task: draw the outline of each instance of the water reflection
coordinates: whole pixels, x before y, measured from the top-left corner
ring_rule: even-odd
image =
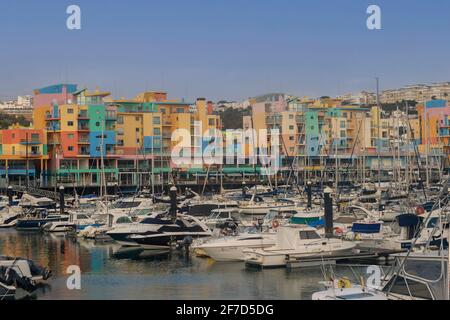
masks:
[[[97,243],[72,237],[43,234],[36,232],[17,232],[13,230],[0,230],[0,255],[17,256],[31,259],[42,265],[49,266],[53,273],[48,285],[38,292],[38,299],[245,299],[310,299],[313,292],[323,288],[318,282],[324,280],[320,268],[305,269],[290,271],[283,269],[277,269],[260,271],[246,270],[243,263],[217,263],[210,259],[200,259],[177,251],[169,253],[165,251],[154,252],[131,248],[125,249],[113,243]],[[65,271],[69,265],[79,265],[82,272],[82,290],[67,290],[66,283],[68,276]]]

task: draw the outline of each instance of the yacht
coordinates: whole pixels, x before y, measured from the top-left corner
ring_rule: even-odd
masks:
[[[261,249],[256,249],[244,250],[246,264],[250,266],[269,267],[285,267],[288,259],[293,259],[300,260],[303,258],[311,258],[325,256],[330,256],[338,254],[343,254],[351,252],[355,248],[356,244],[352,242],[333,238],[325,238],[321,237],[315,228],[305,225],[299,225],[289,224],[279,228],[277,233],[275,246]]]
[[[235,236],[229,236],[212,239],[200,244],[193,245],[194,252],[199,253],[203,256],[207,256],[219,262],[225,262],[244,261],[245,257],[244,250],[253,249],[260,249],[270,247],[275,245],[276,235],[275,233],[264,233],[252,231],[248,231]]]
[[[16,229],[19,230],[41,230],[41,227],[50,222],[58,222],[62,221],[65,222],[69,220],[69,215],[51,214],[45,209],[33,209],[28,211],[25,216],[17,220]]]
[[[94,219],[83,213],[70,214],[69,221],[52,221],[47,223],[41,227],[43,231],[48,232],[75,232],[83,230],[89,226],[99,227],[104,224]]]
[[[179,214],[175,219],[165,214],[161,214],[157,213],[144,219],[138,223],[134,223],[130,225],[117,226],[106,233],[114,240],[123,246],[139,246],[145,249],[165,249],[170,247],[173,243],[182,241],[188,237],[194,238],[209,237],[213,234],[205,224],[195,217],[187,215]]]
[[[20,217],[22,213],[22,211],[20,207],[10,207],[8,206],[0,212],[0,228],[11,228],[16,226],[17,222],[17,221]]]
[[[288,200],[284,199],[279,201],[265,201],[261,198],[254,195],[250,201],[240,202],[238,207],[241,214],[246,215],[252,215],[263,216],[267,214],[270,210],[293,207],[295,202]]]
[[[37,290],[40,283],[48,279],[52,275],[51,271],[46,268],[42,268],[30,260],[19,258],[4,257],[0,256],[0,300],[17,300],[29,297]]]
[[[82,230],[79,231],[78,236],[87,239],[101,240],[99,239],[106,240],[111,239],[106,233],[114,228],[114,227],[128,225],[132,225],[134,222],[130,216],[125,214],[108,214],[108,220],[107,224],[105,224],[98,226],[92,225],[88,226]]]
[[[239,225],[242,219],[242,218],[239,212],[236,208],[226,208],[221,209],[216,209],[212,210],[211,214],[205,219],[202,221],[212,230],[218,228],[222,228],[225,224],[232,223]]]
[[[34,208],[35,209],[52,209],[56,207],[56,202],[53,200],[48,198],[42,197],[36,197],[29,195],[31,194],[24,193],[22,197],[19,201],[19,206],[26,209]]]
[[[339,300],[343,301],[350,300],[357,300],[355,301],[364,300],[372,300],[381,301],[388,300],[387,295],[375,289],[369,287],[365,287],[360,285],[353,284],[345,287],[339,287],[335,285],[323,291],[315,292],[312,296],[312,300]]]

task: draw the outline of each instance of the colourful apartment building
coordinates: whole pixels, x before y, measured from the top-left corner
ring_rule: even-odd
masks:
[[[17,126],[13,126],[6,130],[0,130],[0,187],[6,187],[9,183],[28,184],[26,183],[40,186],[42,179],[45,175],[48,157],[47,151],[47,138],[44,130],[39,130],[31,128],[26,128]]]

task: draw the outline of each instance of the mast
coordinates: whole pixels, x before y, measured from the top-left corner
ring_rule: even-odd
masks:
[[[378,187],[380,190],[381,186],[381,158],[380,154],[381,142],[380,130],[381,114],[381,109],[379,93],[379,79],[380,78],[376,77],[376,91],[377,109],[378,107],[377,114],[377,146],[378,166]]]
[[[410,161],[409,157],[410,147],[410,134],[411,134],[409,126],[410,125],[407,125],[406,150],[406,165],[405,172],[406,190],[409,195],[409,187],[410,181],[409,183],[410,177]],[[407,100],[406,103],[406,123],[408,124],[409,122],[409,108]]]
[[[426,101],[424,104],[424,120],[425,140],[426,146],[425,150],[426,156],[426,169],[425,167],[426,173],[426,185],[428,189],[429,187],[429,146],[428,127],[427,122],[428,124],[428,119]]]
[[[28,130],[26,133],[26,188],[28,191],[29,187],[29,166],[28,151],[29,145],[28,134]]]

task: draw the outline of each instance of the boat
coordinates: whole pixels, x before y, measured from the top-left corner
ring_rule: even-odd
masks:
[[[326,290],[313,293],[312,300],[339,300],[343,301],[348,300],[375,300],[379,301],[388,300],[387,295],[383,293],[378,290],[372,288],[359,285],[350,284],[342,286],[338,284],[337,287],[333,282],[333,286],[332,286]],[[338,280],[341,281],[347,281],[345,280]]]
[[[251,231],[247,231],[236,236],[230,236],[207,240],[203,243],[197,245],[193,245],[192,248],[196,253],[200,252],[202,256],[207,256],[219,262],[226,262],[243,261],[245,258],[244,250],[253,249],[260,249],[270,247],[275,245],[276,235],[275,233],[265,233],[257,232],[255,228]]]
[[[240,202],[238,207],[239,211],[242,215],[252,215],[263,216],[270,212],[270,210],[293,207],[294,206],[294,202],[286,199],[274,201],[268,201],[270,202],[265,201],[260,197],[254,195],[250,201],[246,201]]]
[[[111,238],[123,246],[140,246],[146,249],[164,249],[169,248],[174,243],[180,242],[189,237],[193,238],[210,237],[212,234],[211,230],[202,222],[198,218],[188,215],[180,214],[175,218],[165,214],[161,214],[157,213],[148,217],[137,223],[123,225],[123,226],[118,225],[106,233]]]
[[[91,225],[78,232],[78,236],[86,239],[101,240],[113,240],[106,233],[112,229],[117,226],[132,225],[134,222],[130,216],[125,214],[108,214],[108,223],[101,225]]]
[[[26,216],[17,220],[16,229],[19,230],[41,230],[41,227],[50,222],[65,222],[69,220],[69,215],[51,214],[50,215],[46,209],[36,209],[27,212]]]
[[[53,209],[56,207],[56,203],[54,200],[44,197],[36,197],[29,195],[31,194],[24,193],[19,201],[19,206],[20,206],[25,209]]]
[[[226,208],[221,209],[216,209],[212,210],[210,215],[202,221],[207,225],[209,229],[213,230],[217,228],[221,229],[227,225],[232,224],[239,225],[242,219],[242,218],[237,208]]]
[[[332,238],[323,238],[316,229],[310,226],[289,224],[284,226],[279,227],[276,238],[276,243],[274,246],[262,249],[256,249],[244,250],[245,256],[244,260],[247,266],[268,267],[286,267],[288,259],[293,259],[300,260],[303,258],[310,258],[349,253],[357,246],[353,242]]]
[[[12,228],[16,226],[17,222],[17,221],[20,217],[22,213],[22,210],[18,207],[6,207],[0,214],[0,229],[3,228]]]
[[[83,230],[87,227],[90,226],[98,227],[104,224],[94,219],[83,213],[69,214],[69,221],[54,221],[48,222],[40,228],[45,232],[75,232]]]
[[[18,300],[27,298],[33,295],[41,283],[47,280],[51,277],[52,273],[49,269],[41,267],[34,263],[33,261],[21,258],[4,257],[0,256],[0,300]]]

